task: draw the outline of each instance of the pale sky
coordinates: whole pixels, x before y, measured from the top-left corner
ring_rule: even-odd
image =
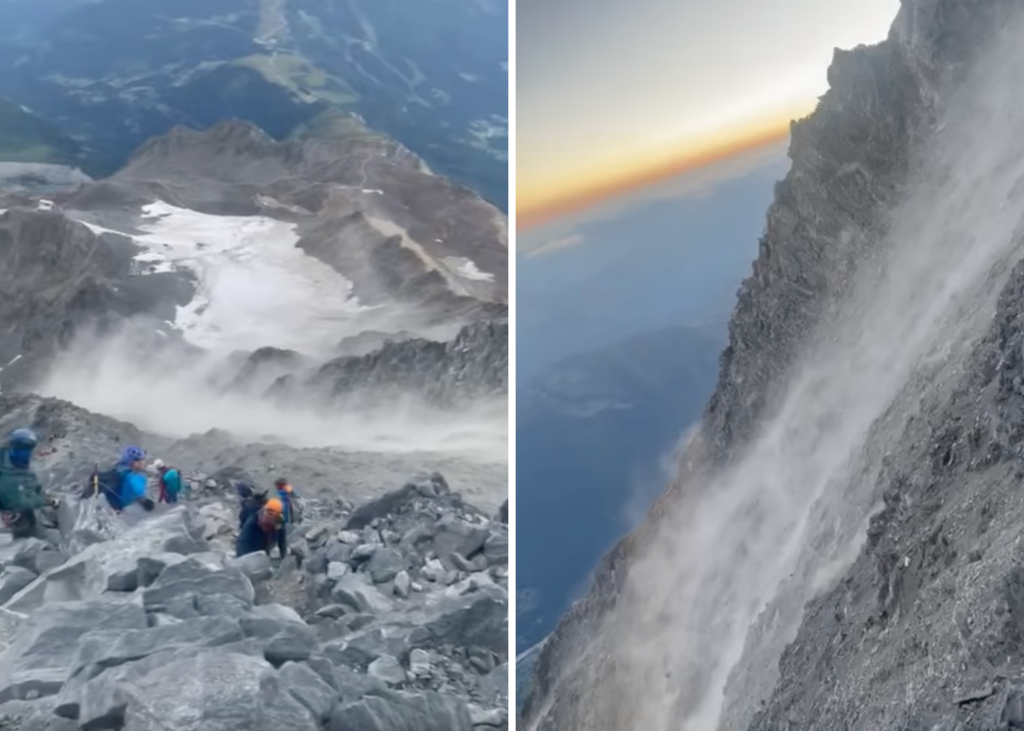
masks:
[[[900,0],[705,0],[699,4],[687,0],[517,0],[517,200],[528,207],[611,168],[617,170],[638,160],[662,158],[693,146],[702,147],[725,131],[730,136],[743,135],[744,131],[774,125],[805,113],[827,87],[826,72],[835,47],[847,48],[883,40],[898,10]]]

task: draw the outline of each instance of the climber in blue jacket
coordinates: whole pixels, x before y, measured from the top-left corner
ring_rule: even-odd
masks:
[[[119,462],[105,475],[97,476],[107,501],[115,511],[120,512],[130,505],[138,503],[147,511],[153,509],[153,502],[147,496],[148,479],[145,469],[146,452],[137,446],[127,446],[122,452]]]

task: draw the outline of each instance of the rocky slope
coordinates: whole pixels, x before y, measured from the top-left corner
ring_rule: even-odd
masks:
[[[814,115],[792,126],[791,171],[778,186],[754,272],[740,293],[716,392],[667,492],[642,528],[621,542],[603,561],[590,593],[568,613],[539,658],[533,693],[523,714],[529,729],[847,729],[1012,729],[1023,725],[1020,650],[1020,557],[1019,322],[1021,280],[1019,239],[1020,183],[1019,106],[1013,90],[1021,77],[1018,4],[1000,1],[906,0],[884,44],[835,54],[827,92]]]
[[[507,369],[507,224],[502,214],[469,191],[423,171],[418,158],[394,143],[362,130],[340,138],[278,143],[247,123],[228,121],[202,133],[179,128],[141,148],[126,168],[112,178],[87,183],[43,201],[22,194],[8,196],[9,211],[0,212],[0,256],[5,260],[0,316],[0,388],[32,387],[27,374],[39,373],[82,332],[108,332],[130,320],[134,328],[129,339],[157,352],[176,347],[175,362],[195,358],[193,350],[244,348],[253,354],[235,363],[234,385],[260,396],[280,377],[303,387],[309,398],[349,396],[358,391],[369,401],[412,391],[430,402],[451,404],[506,390]],[[254,343],[241,317],[264,322],[263,341]]]
[[[158,451],[164,445],[129,426],[58,402],[21,399],[2,403],[2,423],[32,424],[45,440],[40,469],[48,488],[64,500],[51,544],[37,539],[0,540],[0,728],[19,731],[107,728],[136,731],[282,728],[339,731],[405,728],[463,731],[507,728],[507,528],[502,520],[470,506],[437,474],[411,483],[356,507],[344,488],[308,498],[303,522],[290,533],[290,555],[284,561],[258,554],[235,560],[232,548],[238,513],[230,478],[250,477],[238,466],[223,462],[210,480],[184,460],[177,463],[195,481],[191,499],[172,509],[162,506],[150,514],[114,516],[101,500],[78,499],[79,475],[129,440]]]
[[[341,271],[354,282],[354,294],[369,306],[395,300],[416,309],[438,306],[470,308],[462,299],[507,303],[507,221],[499,211],[468,190],[424,171],[420,160],[396,143],[358,128],[339,136],[278,143],[249,123],[228,120],[202,132],[179,127],[144,144],[116,175],[99,183],[84,186],[80,193],[58,202],[67,209],[90,211],[99,223],[159,198],[180,207],[217,215],[280,217],[298,223],[299,248]]]
[[[0,366],[0,386],[19,382],[41,364],[49,361],[65,346],[79,329],[97,324],[101,327],[128,316],[149,316],[160,321],[173,319],[175,306],[185,304],[192,296],[192,287],[170,274],[158,274],[144,280],[134,275],[132,258],[140,251],[128,238],[112,234],[94,234],[85,226],[55,212],[15,209],[0,214]]]

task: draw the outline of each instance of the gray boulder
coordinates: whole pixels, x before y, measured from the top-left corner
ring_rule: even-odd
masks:
[[[406,673],[396,658],[390,655],[382,655],[369,664],[367,671],[368,675],[379,679],[389,685],[395,686],[404,685],[407,681]]]
[[[283,731],[319,731],[320,726],[312,713],[289,692],[292,682],[282,682],[268,663],[264,660],[241,654],[218,652],[207,652],[190,658],[175,660],[121,685],[118,701],[124,705],[124,731]]]
[[[394,579],[398,573],[406,569],[406,559],[400,551],[390,548],[378,548],[367,563],[366,570],[374,584],[385,583]]]
[[[264,581],[270,578],[273,574],[273,570],[269,556],[264,552],[256,552],[237,558],[230,559],[226,565],[237,568],[252,582]]]
[[[274,665],[279,666],[289,661],[295,662],[309,659],[317,645],[318,638],[313,630],[307,626],[295,623],[284,623],[279,631],[268,642],[265,649],[265,658]]]
[[[488,537],[484,545],[484,555],[490,565],[500,565],[508,563],[508,536],[500,533],[492,533]]]
[[[379,591],[364,580],[362,576],[350,573],[339,578],[331,590],[331,599],[334,603],[347,606],[358,612],[384,613],[393,610],[393,603]]]
[[[188,560],[165,569],[154,584],[143,592],[143,605],[151,611],[167,605],[176,598],[189,594],[206,595],[222,594],[234,597],[246,605],[251,605],[255,598],[255,593],[252,583],[239,569],[234,567],[221,570],[215,570],[193,557]]]
[[[467,704],[459,699],[434,693],[396,693],[379,696],[368,696],[358,701],[339,706],[332,715],[329,731],[472,731],[473,725]]]
[[[83,635],[93,631],[112,630],[120,631],[143,630],[148,626],[145,612],[138,606],[107,601],[82,601],[50,604],[37,609],[18,629],[17,636],[0,658],[0,704],[11,700],[58,694],[65,681]]]
[[[6,603],[10,599],[16,594],[34,581],[37,577],[36,573],[28,569],[15,565],[8,565],[3,570],[2,574],[0,574],[0,604]]]
[[[335,702],[339,695],[337,690],[324,680],[322,676],[305,663],[288,662],[280,669],[279,680],[282,688],[293,698],[309,711],[318,724],[324,724],[328,722]]]
[[[411,639],[413,645],[421,647],[438,647],[444,645],[468,646],[477,644],[502,656],[508,653],[508,600],[498,588],[490,590],[482,590],[462,596],[443,598],[435,604],[426,608],[419,615],[412,615],[415,625]]]

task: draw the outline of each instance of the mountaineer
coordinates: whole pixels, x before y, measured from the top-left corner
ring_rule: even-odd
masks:
[[[36,537],[46,541],[50,540],[45,528],[40,524],[36,516],[36,510],[46,507],[57,508],[58,502],[45,494],[35,472],[31,466],[31,460],[39,440],[33,430],[26,428],[19,428],[12,431],[0,449],[0,509],[4,526],[10,529],[14,538]]]
[[[301,521],[301,500],[291,485],[286,478],[280,477],[275,482],[275,487],[277,494],[283,505],[284,513],[284,519],[287,524],[295,524]]]
[[[276,498],[270,498],[259,510],[248,517],[239,534],[236,546],[236,556],[240,557],[249,554],[263,551],[270,555],[273,547],[277,545],[282,559],[287,555],[287,546],[286,527],[283,514],[283,506],[280,500]]]
[[[154,466],[156,470],[159,487],[159,501],[170,504],[177,503],[181,494],[183,486],[183,481],[180,473],[178,469],[167,465],[160,459],[154,461]]]
[[[240,499],[239,522],[239,529],[243,527],[250,516],[259,512],[267,502],[267,496],[266,491],[258,491],[257,489],[245,482],[238,482],[235,486],[236,491]]]
[[[153,511],[154,502],[146,495],[148,480],[145,470],[146,452],[137,446],[127,446],[123,450],[119,461],[110,469],[101,473],[97,470],[92,476],[93,494],[102,492],[110,506],[117,513],[132,505],[138,504],[147,511]]]

